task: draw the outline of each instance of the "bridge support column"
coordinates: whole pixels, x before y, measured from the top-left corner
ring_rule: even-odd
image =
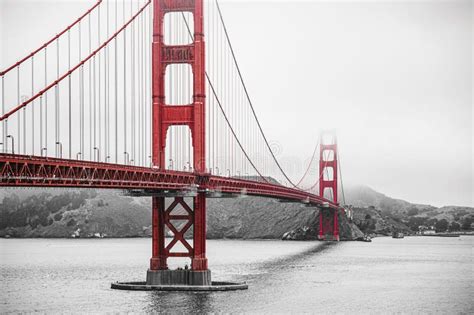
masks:
[[[167,257],[165,251],[165,223],[164,219],[165,205],[165,197],[152,197],[152,257],[150,260],[150,270],[167,270]]]
[[[338,241],[340,240],[339,231],[339,224],[338,220],[339,220],[338,216],[339,212],[337,209],[329,208],[321,208],[319,215],[319,228],[318,239],[323,240],[329,240]]]
[[[198,197],[194,197],[194,233],[193,237],[194,247],[194,251],[192,259],[192,270],[207,270],[208,268],[206,254],[206,200],[205,193],[198,193]]]

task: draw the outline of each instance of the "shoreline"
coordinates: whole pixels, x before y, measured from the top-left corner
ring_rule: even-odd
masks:
[[[151,238],[151,236],[134,236],[112,237],[30,237],[4,236],[0,236],[0,239],[50,239],[54,240],[58,239],[69,240],[85,240],[98,239],[96,240],[105,239],[142,239]],[[297,240],[286,239],[284,240],[280,238],[207,238],[207,240],[226,240],[233,241],[231,240],[252,241],[274,241],[278,240],[288,242],[286,241],[303,242],[326,242],[317,239]],[[412,234],[414,235],[405,235],[405,237],[447,237],[470,236],[474,236],[474,230],[469,232],[445,234],[447,233],[440,234],[422,235]],[[374,235],[370,235],[371,238],[391,238],[391,235],[376,234]],[[339,242],[359,242],[362,240],[351,240],[344,239]],[[172,239],[172,237],[167,237],[167,239]]]

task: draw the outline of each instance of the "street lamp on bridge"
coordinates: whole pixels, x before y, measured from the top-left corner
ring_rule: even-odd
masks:
[[[124,162],[127,166],[129,163],[129,153],[125,151],[124,154]]]

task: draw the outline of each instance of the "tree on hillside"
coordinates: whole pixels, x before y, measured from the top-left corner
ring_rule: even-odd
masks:
[[[413,232],[414,231],[418,231],[420,225],[426,225],[426,218],[413,216],[414,217],[410,217],[407,224]]]
[[[419,212],[419,210],[417,208],[413,207],[411,208],[407,211],[407,215],[409,216],[413,216],[418,214]]]
[[[470,230],[471,226],[471,225],[473,221],[471,217],[467,217],[465,218],[464,218],[462,222],[462,226],[461,226],[463,230]]]
[[[433,219],[430,219],[425,223],[429,226],[435,226],[438,221],[436,218],[431,218]]]
[[[448,228],[449,224],[447,220],[445,219],[443,219],[436,222],[435,226],[436,232],[445,232]]]
[[[458,223],[454,221],[452,222],[451,223],[449,229],[451,231],[459,231],[461,229],[461,225]]]

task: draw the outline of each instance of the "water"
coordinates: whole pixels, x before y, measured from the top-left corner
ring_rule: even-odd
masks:
[[[207,313],[211,312],[308,313],[473,313],[473,237],[463,236],[459,238],[409,237],[404,239],[376,238],[372,243],[346,242],[325,244],[316,242],[208,240],[208,257],[214,280],[246,281],[250,288],[245,291],[201,293],[145,292],[118,291],[110,289],[110,281],[144,281],[149,259],[151,239],[0,239],[1,276],[0,312],[88,313],[93,312],[152,312]],[[171,265],[176,266],[177,262],[172,260]]]

